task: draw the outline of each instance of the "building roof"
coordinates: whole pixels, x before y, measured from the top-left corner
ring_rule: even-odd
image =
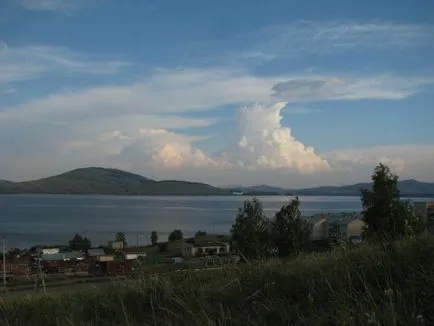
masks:
[[[314,224],[323,220],[327,220],[327,217],[324,215],[314,215],[310,217],[307,219],[307,223],[308,222],[312,224]]]
[[[76,251],[72,251],[74,252],[67,252],[60,254],[62,255],[64,259],[74,259],[83,258],[83,253]]]
[[[51,261],[59,261],[71,259],[75,259],[82,258],[83,256],[83,254],[79,252],[75,251],[71,252],[58,253],[48,254],[42,254],[41,256],[42,260]]]
[[[213,241],[200,240],[198,241],[187,241],[185,242],[192,245],[195,247],[218,247],[225,246],[229,243],[225,242]]]
[[[335,214],[336,219],[330,220],[329,221],[329,225],[340,225],[347,224],[353,221],[358,220],[362,220],[363,218],[363,213],[359,213],[355,212],[351,214],[347,213],[343,213],[342,215],[337,214],[336,216]]]
[[[92,257],[103,256],[105,255],[105,252],[103,248],[91,248],[87,250],[88,254],[88,256]]]
[[[60,248],[56,247],[56,248],[51,247],[49,248],[41,248],[42,255],[43,254],[53,254],[58,253],[60,252]]]
[[[42,260],[49,261],[59,261],[64,260],[63,255],[58,253],[54,254],[42,254],[41,256]]]

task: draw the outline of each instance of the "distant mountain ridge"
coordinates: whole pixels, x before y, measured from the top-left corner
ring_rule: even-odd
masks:
[[[361,189],[371,189],[371,183],[359,183],[351,185],[337,186],[322,186],[309,188],[293,189],[288,189],[264,185],[248,187],[239,187],[231,189],[233,191],[241,191],[246,194],[258,191],[265,193],[276,195],[322,196],[359,196]],[[426,182],[422,182],[412,179],[399,181],[398,186],[401,192],[401,196],[406,197],[434,197],[434,183]]]
[[[156,181],[137,174],[115,169],[96,167],[88,167],[74,170],[58,175],[32,181],[18,182],[13,182],[5,180],[0,180],[0,194],[72,194],[95,195],[160,195],[164,196],[173,195],[234,195],[259,196],[281,195],[292,196],[296,195],[303,196],[359,196],[361,188],[371,188],[371,183],[360,183],[342,186],[326,186],[298,189],[288,189],[266,185],[260,185],[249,187],[238,186],[234,187],[219,188],[203,183],[173,180]],[[398,182],[402,197],[434,197],[434,183],[422,182],[412,179]]]

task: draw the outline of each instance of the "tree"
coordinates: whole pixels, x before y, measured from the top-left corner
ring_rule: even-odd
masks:
[[[262,205],[259,200],[255,198],[251,201],[249,200],[245,200],[243,208],[240,208],[231,230],[231,236],[234,247],[247,258],[260,259],[267,257],[270,253],[271,249],[270,232],[270,224],[268,219],[264,214]]]
[[[198,230],[195,234],[195,238],[202,237],[207,235],[207,232],[205,231]]]
[[[288,256],[292,254],[297,254],[308,246],[311,229],[307,221],[302,218],[299,208],[300,203],[298,197],[297,197],[288,204],[284,206],[275,214],[275,218],[272,222],[272,233],[274,242],[277,250],[280,257]]]
[[[177,229],[173,231],[169,234],[168,240],[170,241],[174,241],[181,240],[183,239],[183,234],[181,230]]]
[[[159,251],[163,253],[167,251],[168,246],[167,243],[162,243],[158,245],[158,247]]]
[[[80,235],[76,233],[72,239],[70,240],[69,241],[69,247],[73,250],[86,250],[90,248],[91,247],[91,243],[89,239],[85,237],[84,238]]]
[[[398,176],[392,173],[386,165],[380,163],[375,169],[372,175],[372,189],[362,189],[361,194],[361,198],[363,209],[363,214],[366,225],[364,232],[364,237],[368,239],[387,240],[393,240],[401,238],[406,235],[419,231],[421,221],[418,217],[410,202],[400,200],[400,193],[398,187]]]
[[[412,237],[418,234],[421,234],[425,229],[425,222],[422,215],[416,211],[413,205],[409,199],[405,201],[400,201],[397,208],[396,216],[400,218],[402,221],[399,225],[403,225],[402,234],[405,237]]]
[[[152,246],[155,246],[158,242],[158,236],[157,231],[152,231],[151,236],[151,240]]]
[[[125,235],[123,232],[120,232],[116,233],[115,241],[118,242],[122,242],[124,246],[127,246],[127,243]]]

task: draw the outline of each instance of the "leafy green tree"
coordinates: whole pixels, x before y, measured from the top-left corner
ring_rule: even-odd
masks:
[[[246,200],[244,203],[243,208],[240,208],[231,230],[231,237],[233,246],[243,255],[247,258],[256,259],[261,259],[269,256],[271,250],[270,227],[270,222],[266,216],[265,216],[261,202],[256,198],[252,200]]]
[[[69,241],[69,247],[73,250],[86,250],[90,248],[91,246],[91,241],[87,238],[80,235],[76,233],[72,239],[70,240]]]
[[[387,240],[394,240],[419,231],[422,227],[420,219],[409,201],[401,201],[398,186],[398,176],[392,173],[386,165],[380,163],[375,169],[372,175],[372,189],[362,189],[361,194],[361,198],[363,209],[363,214],[366,225],[364,232],[364,237],[368,239]]]
[[[279,256],[282,257],[288,256],[292,254],[297,254],[308,247],[310,241],[311,228],[306,220],[303,219],[299,208],[300,202],[297,196],[296,198],[286,205],[285,205],[275,214],[275,218],[272,222],[272,233],[274,242]]]
[[[170,241],[174,241],[181,240],[183,239],[183,234],[181,230],[177,229],[173,231],[169,234],[168,240]]]
[[[168,247],[167,243],[162,243],[158,245],[158,247],[159,251],[163,253],[167,251]]]
[[[127,246],[127,243],[125,235],[123,232],[120,232],[116,233],[115,241],[118,242],[122,242],[124,246]]]
[[[416,211],[410,199],[405,201],[400,201],[396,209],[396,216],[401,219],[400,225],[404,225],[402,230],[401,233],[404,237],[412,237],[416,235],[420,234],[424,231],[426,226],[423,217],[420,213]]]
[[[205,231],[198,230],[195,234],[195,238],[202,237],[207,235],[207,232]]]
[[[155,246],[158,242],[158,236],[157,231],[152,231],[151,236],[151,242],[152,246]]]

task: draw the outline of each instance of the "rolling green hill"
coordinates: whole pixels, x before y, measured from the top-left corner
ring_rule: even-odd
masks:
[[[93,194],[130,195],[230,195],[229,191],[201,183],[171,180],[161,181],[157,181],[135,174],[115,169],[110,169],[95,167],[90,167],[73,170],[62,174],[33,181],[19,182],[0,181],[0,193],[5,194]]]

